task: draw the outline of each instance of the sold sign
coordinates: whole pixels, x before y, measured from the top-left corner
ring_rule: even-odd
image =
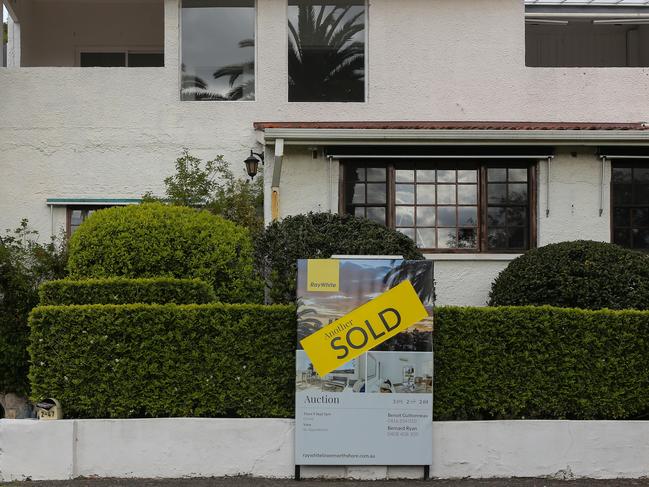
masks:
[[[427,317],[428,313],[409,280],[404,282],[304,339],[300,342],[319,375],[323,376],[335,370],[346,363],[368,351]]]

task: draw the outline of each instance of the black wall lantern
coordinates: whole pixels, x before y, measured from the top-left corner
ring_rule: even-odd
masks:
[[[259,162],[261,161],[262,165],[264,164],[264,153],[255,153],[252,149],[250,152],[250,156],[244,161],[248,175],[253,179],[257,175],[258,171]]]

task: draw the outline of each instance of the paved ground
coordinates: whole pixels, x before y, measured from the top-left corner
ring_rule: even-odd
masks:
[[[416,481],[411,480],[403,481],[374,481],[370,482],[350,481],[334,481],[304,480],[300,482],[285,480],[275,480],[244,478],[225,478],[219,479],[148,480],[119,480],[105,479],[99,480],[87,479],[80,479],[72,481],[52,482],[24,482],[7,484],[0,482],[1,486],[24,487],[371,487],[421,487],[428,485],[435,487],[496,487],[500,486],[511,487],[598,487],[649,487],[649,479],[641,480],[608,480],[604,481],[586,480],[575,480],[567,481],[536,479],[505,479],[483,480],[449,480]]]

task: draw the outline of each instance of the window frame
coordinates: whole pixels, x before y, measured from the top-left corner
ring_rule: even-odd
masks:
[[[96,211],[114,207],[116,205],[85,205],[81,204],[79,205],[66,205],[66,225],[65,229],[66,237],[69,238],[72,236],[72,215],[73,211]],[[81,222],[85,221],[85,219]]]
[[[337,101],[290,101],[290,89],[288,76],[289,74],[289,58],[288,54],[290,46],[289,13],[290,6],[290,0],[286,2],[285,42],[286,44],[285,54],[286,80],[286,102],[290,104],[328,104],[332,103],[337,104],[367,104],[369,101],[369,58],[370,60],[369,43],[370,13],[370,0],[363,0],[363,5],[365,12],[364,19],[365,23],[364,30],[364,96],[362,101],[349,101],[345,102]]]
[[[613,175],[614,168],[640,168],[649,169],[649,159],[643,158],[635,158],[634,157],[621,159],[611,158],[609,192],[610,216],[610,235],[609,242],[627,249],[645,253],[649,253],[649,249],[636,248],[632,246],[623,245],[615,242],[615,209],[620,208],[632,209],[635,208],[649,208],[649,203],[645,204],[615,205],[615,197]],[[633,196],[634,185],[642,183],[634,183],[633,178],[630,184]],[[622,227],[620,228],[628,228],[631,232],[634,228],[632,224],[628,227]]]
[[[441,164],[452,165],[459,169],[473,165],[478,173],[477,188],[478,192],[477,205],[478,210],[477,237],[477,248],[418,248],[424,254],[520,254],[537,247],[538,182],[538,160],[523,158],[514,160],[506,159],[491,159],[487,160],[476,157],[462,159],[435,158],[434,162]],[[487,215],[489,206],[487,188],[488,183],[487,172],[489,168],[505,168],[509,169],[526,168],[528,172],[527,182],[528,190],[527,206],[528,210],[527,247],[519,249],[488,249],[488,228]],[[345,174],[348,167],[368,165],[387,168],[386,227],[396,230],[396,171],[402,164],[396,160],[375,159],[370,156],[366,158],[344,159],[339,160],[338,211],[341,215],[347,214],[346,209],[347,205],[345,189],[346,185]],[[505,204],[492,206],[517,206]],[[458,207],[457,203],[451,206]]]
[[[259,32],[259,0],[253,0],[254,16],[253,36],[254,36],[253,56],[254,62],[254,95],[252,99],[232,100],[202,100],[206,102],[233,103],[255,103],[259,101],[260,88],[259,79]],[[178,72],[178,81],[177,90],[178,100],[182,102],[194,102],[199,100],[183,100],[182,95],[182,81],[183,49],[182,18],[183,0],[180,0],[178,8],[178,23],[179,27],[178,32],[178,51],[179,55]]]
[[[118,69],[129,68],[129,54],[161,54],[163,57],[163,65],[149,68],[150,69],[160,69],[166,67],[166,59],[164,50],[164,46],[121,46],[102,46],[96,47],[92,46],[84,47],[78,47],[76,50],[76,67],[81,67],[81,57],[83,54],[106,53],[121,53],[125,55],[125,65],[111,68],[103,68],[106,69]],[[90,68],[82,68],[85,69],[92,69]]]

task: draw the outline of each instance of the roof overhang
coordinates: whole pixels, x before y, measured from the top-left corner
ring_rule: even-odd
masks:
[[[352,145],[526,145],[579,146],[623,145],[628,146],[649,146],[649,125],[644,123],[554,123],[492,122],[330,122],[323,123],[312,122],[260,122],[254,124],[261,143],[273,145],[276,140],[282,140],[285,145],[309,146]]]

